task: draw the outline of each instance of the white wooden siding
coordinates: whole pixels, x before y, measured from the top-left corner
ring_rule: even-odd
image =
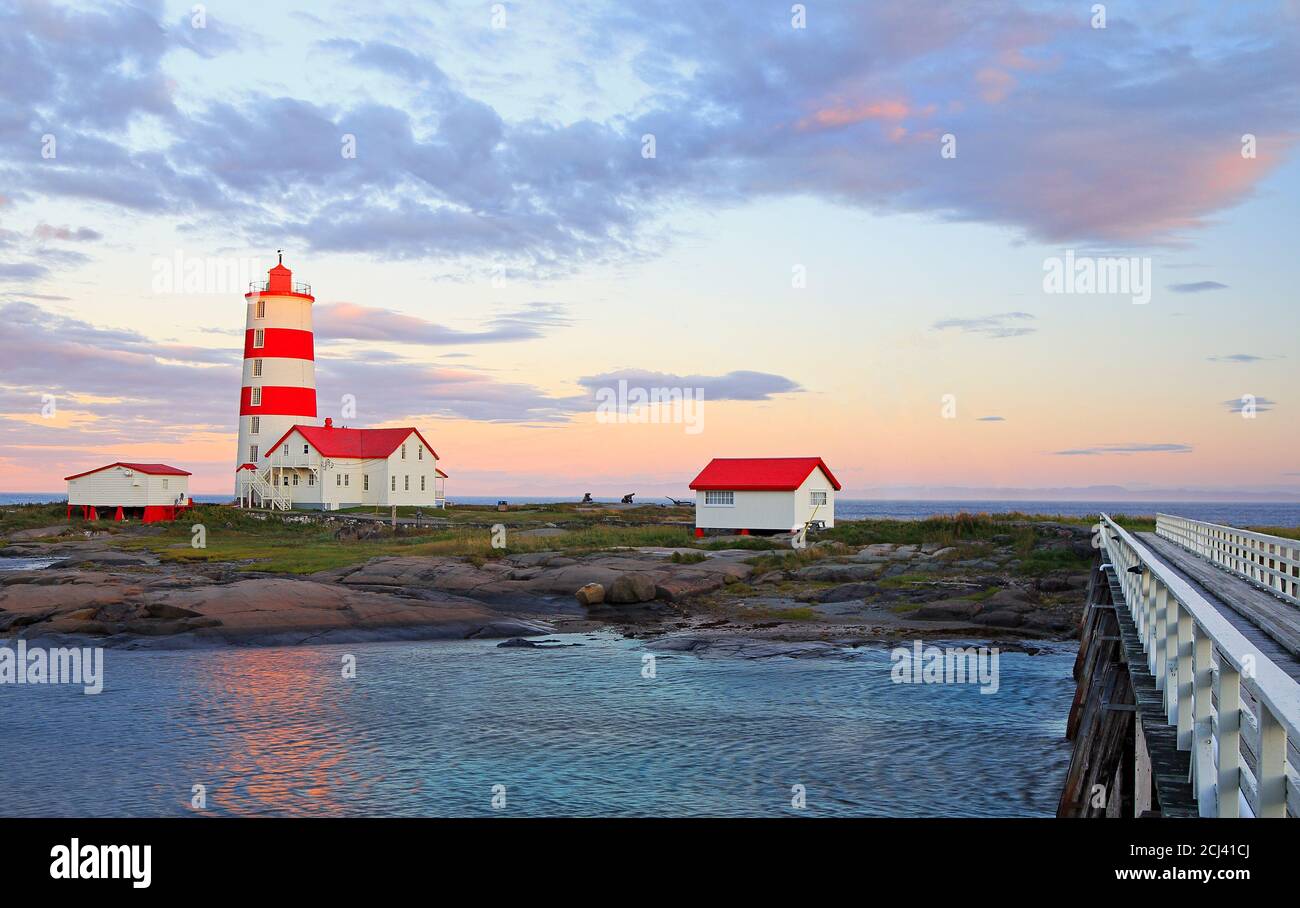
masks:
[[[113,467],[68,481],[68,503],[72,505],[92,505],[96,507],[138,507],[176,504],[178,496],[183,500],[189,497],[187,476],[147,474],[121,467]]]

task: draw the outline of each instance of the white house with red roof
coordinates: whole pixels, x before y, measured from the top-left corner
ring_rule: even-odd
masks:
[[[74,507],[80,507],[84,519],[110,518],[116,520],[138,517],[145,522],[176,519],[177,513],[192,505],[188,490],[189,472],[165,464],[117,462],[66,477],[68,498],[68,517]]]
[[[820,457],[784,457],[780,458],[714,458],[688,486],[696,492],[696,536],[702,536],[707,529],[747,532],[753,530],[789,532],[808,525],[834,527],[835,495],[842,487]]]
[[[388,506],[445,507],[443,482],[447,475],[438,468],[438,454],[415,427],[364,429],[335,426],[328,417],[322,426],[294,424],[266,450],[259,464],[245,463],[237,470],[239,498],[248,506],[332,510],[363,506]]]

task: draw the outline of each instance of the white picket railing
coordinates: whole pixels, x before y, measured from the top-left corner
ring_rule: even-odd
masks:
[[[1157,514],[1156,534],[1269,591],[1295,605],[1300,605],[1300,541],[1166,514]]]
[[[1102,543],[1120,583],[1158,688],[1164,693],[1167,722],[1177,728],[1178,749],[1191,751],[1191,780],[1201,816],[1235,817],[1239,816],[1278,817],[1300,814],[1300,778],[1288,761],[1288,739],[1300,742],[1300,685],[1241,633],[1187,581],[1159,561],[1145,545],[1103,513],[1101,520]],[[1254,771],[1241,756],[1242,733],[1255,757]],[[1256,704],[1253,711],[1241,702],[1244,688]]]

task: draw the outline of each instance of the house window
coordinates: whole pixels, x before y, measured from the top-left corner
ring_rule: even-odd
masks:
[[[309,453],[309,445],[304,443],[303,448],[303,454],[305,455]]]
[[[734,506],[734,491],[720,491],[706,490],[705,495],[705,504],[709,505],[730,506]]]
[[[341,487],[342,483],[342,474],[336,474],[336,486]]]
[[[254,359],[253,364],[253,377],[261,377],[263,373],[263,360],[259,358],[260,359]]]
[[[343,477],[344,483],[343,481],[344,486],[349,486],[350,482],[350,474],[344,474]]]
[[[404,442],[401,446],[401,459],[406,460],[406,445]]]
[[[409,474],[404,476],[404,491],[409,491],[410,487],[409,478]]]
[[[391,477],[391,491],[396,492],[396,479],[395,475]]]
[[[250,390],[250,406],[260,406],[262,401],[262,391],[261,387],[252,387]]]
[[[282,477],[282,486],[289,486],[289,477],[287,474]]]
[[[259,349],[264,347],[264,329],[258,328],[254,330],[253,347]]]
[[[266,308],[265,301],[259,299],[256,304],[256,313],[255,317],[259,319],[265,318]]]
[[[296,487],[299,483],[299,477],[297,473],[294,473],[292,477],[292,484]]]
[[[418,444],[417,449],[417,459],[422,461],[423,457],[423,446]]]
[[[368,474],[363,474],[363,491],[369,491],[369,478]]]
[[[827,504],[827,491],[810,491],[810,504],[813,506],[823,506]]]
[[[256,416],[250,417],[250,434],[260,434],[260,417]]]
[[[315,473],[309,473],[307,477],[307,482],[308,486],[314,486],[314,479]]]
[[[249,461],[255,464],[258,459],[259,455],[259,446],[255,444],[250,446],[250,450]]]
[[[423,475],[421,475],[420,480],[420,489],[423,493],[426,489],[426,477]]]

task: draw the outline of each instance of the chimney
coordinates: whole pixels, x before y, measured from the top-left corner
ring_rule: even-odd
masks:
[[[328,429],[332,428],[333,426],[332,418],[327,417],[324,422],[324,427]]]

